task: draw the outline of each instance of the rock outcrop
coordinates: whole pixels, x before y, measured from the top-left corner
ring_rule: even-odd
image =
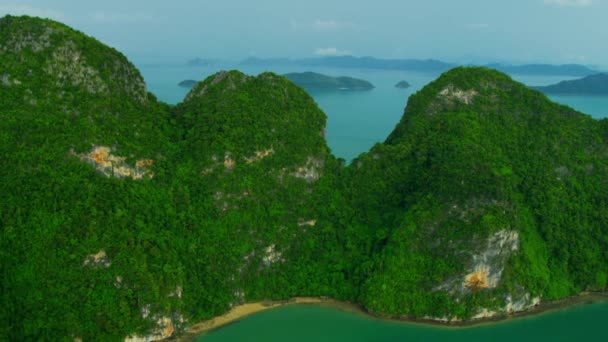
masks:
[[[102,174],[108,177],[131,178],[135,180],[140,180],[146,178],[152,178],[155,174],[149,169],[154,163],[154,161],[150,159],[141,159],[136,161],[134,166],[128,165],[126,162],[127,157],[120,157],[111,154],[111,148],[103,146],[94,146],[90,153],[78,155],[81,159],[90,163]]]

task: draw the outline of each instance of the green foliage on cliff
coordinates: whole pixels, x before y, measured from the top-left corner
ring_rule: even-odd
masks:
[[[504,297],[510,294],[514,297],[527,293],[544,298],[559,298],[586,290],[604,288],[608,242],[607,211],[608,194],[605,184],[608,172],[605,120],[598,122],[590,117],[549,101],[540,93],[532,91],[499,72],[481,68],[458,68],[448,72],[411,97],[402,119],[384,145],[380,144],[353,162],[350,190],[356,194],[362,224],[379,230],[387,229],[384,249],[376,257],[374,272],[364,286],[362,301],[372,311],[385,314],[403,314],[466,317],[476,313],[479,306],[495,308],[504,307]],[[451,295],[459,299],[460,304],[446,303],[445,294],[438,285],[468,273],[474,269],[475,259],[472,255],[479,255],[492,236],[501,230],[518,232],[519,238],[518,250],[504,266],[497,288]],[[502,267],[499,259],[476,262],[490,266],[490,270]]]
[[[65,338],[116,340],[133,333],[150,333],[160,317],[169,317],[179,329],[181,316],[192,322],[217,315],[243,300],[282,299],[301,294],[326,294],[341,298],[349,285],[335,260],[341,258],[338,241],[331,223],[322,223],[321,214],[332,217],[344,214],[332,211],[344,200],[334,190],[342,164],[330,155],[324,139],[325,116],[305,92],[282,77],[270,73],[251,78],[237,72],[221,73],[200,84],[183,103],[174,108],[161,103],[148,93],[139,73],[121,54],[76,31],[52,21],[22,17],[6,17],[0,20],[0,158],[0,217],[2,229],[0,260],[2,308],[0,312],[0,336],[13,340],[49,340]],[[137,170],[137,162],[153,176],[134,180],[126,166]],[[114,164],[103,171],[95,160]],[[321,201],[333,196],[336,203]]]
[[[57,22],[23,17],[4,17],[0,21],[0,199],[0,337],[10,340],[51,340],[81,337],[85,340],[119,340],[128,335],[151,333],[161,317],[171,318],[176,328],[223,313],[238,302],[306,296],[326,296],[363,303],[373,313],[402,316],[471,317],[482,307],[496,309],[525,295],[558,298],[585,290],[605,288],[608,271],[608,243],[606,199],[608,120],[598,121],[552,102],[497,72],[472,67],[451,70],[412,97],[403,118],[384,144],[379,144],[347,167],[331,155],[324,139],[325,116],[306,93],[282,76],[266,73],[253,78],[236,71],[219,73],[196,85],[181,104],[168,107],[146,92],[142,76],[120,53]],[[464,277],[481,260],[500,273],[496,287],[462,288]]]

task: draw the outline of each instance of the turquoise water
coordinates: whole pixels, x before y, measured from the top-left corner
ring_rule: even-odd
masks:
[[[262,341],[266,342],[285,341],[312,341],[317,342],[328,341],[499,341],[517,342],[522,341],[608,341],[608,303],[599,303],[575,306],[566,309],[520,318],[468,327],[446,327],[376,319],[360,314],[329,307],[310,305],[297,305],[278,308],[252,315],[232,324],[201,336],[195,341],[202,342],[225,341]]]
[[[422,73],[401,71],[353,70],[347,69],[275,67],[270,70],[281,74],[289,72],[314,71],[335,76],[343,75],[360,78],[370,81],[376,88],[370,91],[360,91],[356,92],[342,91],[316,92],[310,93],[328,117],[326,138],[333,154],[349,161],[361,153],[367,151],[376,143],[383,142],[401,118],[409,96],[439,76],[439,74]],[[149,66],[143,65],[139,67],[142,72],[150,90],[162,101],[173,104],[180,102],[189,90],[176,85],[184,79],[201,80],[222,69],[231,69],[235,66],[210,67],[164,66]],[[608,97],[560,96],[550,96],[551,99],[598,118],[608,117]],[[565,76],[553,76],[547,77],[514,75],[513,78],[528,85],[546,85],[573,78]],[[260,68],[250,67],[241,68],[237,67],[247,74],[256,74],[268,70]],[[407,80],[413,86],[407,89],[398,89],[393,86],[400,80]]]

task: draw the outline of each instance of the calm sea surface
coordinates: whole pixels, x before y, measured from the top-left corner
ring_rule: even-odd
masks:
[[[260,313],[200,337],[201,341],[452,341],[470,341],[474,340],[499,341],[608,341],[608,302],[590,305],[583,305],[544,314],[492,324],[466,328],[450,328],[375,319],[359,314],[328,307],[308,305],[289,306]],[[370,91],[354,92],[343,91],[315,92],[311,94],[328,117],[327,130],[328,143],[334,154],[349,161],[375,144],[384,141],[402,116],[408,97],[439,76],[434,74],[399,71],[386,71],[323,69],[316,68],[312,70],[334,76],[345,75],[364,79],[373,83],[377,87]],[[187,79],[201,80],[221,69],[232,69],[227,67],[145,66],[139,66],[151,92],[164,102],[175,104],[183,99],[188,90],[177,86],[180,81]],[[550,96],[551,99],[598,118],[608,117],[608,97],[562,96]],[[513,75],[513,78],[528,85],[549,85],[572,77],[536,77]],[[311,69],[276,67],[269,70],[278,73],[309,71]],[[400,80],[406,80],[413,86],[408,89],[398,89],[393,86]],[[257,74],[266,70],[248,67],[239,69],[248,74]]]
[[[264,69],[253,67],[237,67],[243,72],[254,75],[267,70],[282,74],[289,72],[314,71],[334,76],[349,76],[369,80],[376,88],[370,91],[327,91],[310,93],[328,117],[326,141],[334,154],[349,161],[361,153],[367,151],[376,143],[383,142],[401,118],[409,96],[440,75],[436,74],[400,71],[392,71],[310,68],[278,67]],[[215,67],[161,66],[140,65],[140,68],[149,88],[160,100],[174,105],[181,101],[189,90],[176,85],[184,79],[201,80],[220,70],[236,68],[232,66]],[[550,96],[551,99],[598,118],[608,117],[608,97],[562,96]],[[546,77],[512,75],[513,78],[528,85],[546,85],[573,78],[556,76]],[[398,89],[393,86],[400,80],[407,80],[412,86],[407,89]]]
[[[372,318],[359,313],[349,312],[329,307],[310,305],[293,305],[262,312],[245,318],[233,324],[217,329],[199,337],[196,342],[231,341],[261,341],[265,342],[286,341],[296,342],[301,341],[347,341],[351,342],[366,341],[468,341],[516,342],[531,341],[608,341],[608,302],[603,303],[585,304],[531,316],[468,327],[449,327],[403,322],[390,321]]]

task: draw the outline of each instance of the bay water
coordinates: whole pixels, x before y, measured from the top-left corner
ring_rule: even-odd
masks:
[[[326,306],[312,305],[292,305],[261,312],[224,327],[209,332],[196,338],[195,342],[244,341],[254,341],[273,342],[284,341],[297,342],[312,341],[316,342],[333,341],[365,342],[370,341],[422,341],[426,342],[441,341],[490,341],[494,342],[553,341],[608,341],[608,301],[591,304],[583,304],[533,315],[465,327],[432,325],[428,324],[384,320],[375,318],[359,313]]]

